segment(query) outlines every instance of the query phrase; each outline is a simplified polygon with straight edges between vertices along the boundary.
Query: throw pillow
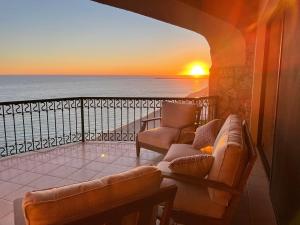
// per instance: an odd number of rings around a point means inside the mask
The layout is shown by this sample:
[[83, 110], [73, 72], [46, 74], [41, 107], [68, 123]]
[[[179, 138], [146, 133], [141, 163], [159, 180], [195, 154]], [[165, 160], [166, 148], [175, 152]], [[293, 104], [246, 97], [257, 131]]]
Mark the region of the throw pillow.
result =
[[195, 137], [193, 143], [193, 147], [196, 149], [200, 149], [207, 146], [213, 146], [216, 138], [220, 129], [222, 125], [222, 123], [220, 119], [216, 119], [209, 122], [202, 126], [198, 127], [195, 133]]
[[174, 173], [191, 176], [203, 178], [204, 177], [208, 174], [212, 166], [214, 159], [214, 157], [210, 155], [204, 154], [201, 154], [197, 155], [189, 156], [177, 158], [170, 162], [169, 169]]

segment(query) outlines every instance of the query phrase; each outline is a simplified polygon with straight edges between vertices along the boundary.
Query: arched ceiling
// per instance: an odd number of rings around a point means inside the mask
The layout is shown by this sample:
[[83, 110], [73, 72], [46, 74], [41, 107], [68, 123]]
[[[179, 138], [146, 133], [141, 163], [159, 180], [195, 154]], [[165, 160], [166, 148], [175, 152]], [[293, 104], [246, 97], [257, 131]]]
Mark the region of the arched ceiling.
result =
[[246, 29], [257, 21], [260, 4], [261, 0], [203, 0], [179, 0], [185, 3], [197, 8], [209, 14], [227, 22], [242, 30]]
[[[253, 17], [247, 19], [239, 20], [241, 17], [239, 9], [244, 7], [245, 0], [232, 0], [237, 5], [228, 4], [228, 0], [162, 0], [125, 0], [92, 0], [94, 1], [130, 11], [187, 29], [198, 33], [204, 36], [207, 40], [211, 48], [212, 63], [214, 67], [238, 66], [242, 66], [245, 64], [246, 56], [246, 47], [245, 38], [243, 30], [254, 22]], [[242, 12], [244, 17], [246, 17], [246, 12]], [[239, 12], [237, 15], [234, 7]], [[250, 2], [257, 2], [256, 0], [251, 0]], [[255, 4], [251, 3], [251, 5], [255, 8]]]

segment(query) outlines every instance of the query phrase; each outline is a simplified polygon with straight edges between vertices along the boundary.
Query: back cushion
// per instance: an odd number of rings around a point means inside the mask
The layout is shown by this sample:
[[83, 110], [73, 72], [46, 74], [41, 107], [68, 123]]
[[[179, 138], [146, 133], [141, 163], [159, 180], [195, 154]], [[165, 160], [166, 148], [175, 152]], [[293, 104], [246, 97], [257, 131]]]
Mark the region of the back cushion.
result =
[[192, 124], [195, 122], [196, 118], [197, 107], [195, 105], [191, 104], [184, 104], [168, 102], [164, 101], [163, 103], [162, 101], [161, 117], [162, 115], [161, 125], [162, 127], [181, 128], [182, 128], [187, 125]]
[[[121, 202], [126, 202], [138, 194], [147, 194], [159, 189], [161, 181], [161, 173], [156, 167], [144, 166], [120, 174], [114, 175], [91, 181], [67, 186], [32, 192], [27, 193], [23, 201], [23, 207], [27, 225], [44, 225], [61, 224], [91, 215], [96, 213]], [[136, 218], [133, 214], [125, 220], [123, 224], [128, 224], [128, 219], [129, 218], [135, 221]]]
[[[212, 154], [215, 159], [212, 167], [208, 176], [208, 180], [209, 179], [224, 183], [230, 186], [236, 186], [240, 178], [242, 172], [246, 165], [248, 156], [247, 151], [243, 146], [244, 145], [243, 141], [242, 124], [241, 119], [236, 115], [230, 115], [226, 120], [219, 133], [215, 141], [213, 150]], [[211, 200], [222, 205], [227, 206], [231, 198], [231, 194], [211, 188], [208, 189]]]

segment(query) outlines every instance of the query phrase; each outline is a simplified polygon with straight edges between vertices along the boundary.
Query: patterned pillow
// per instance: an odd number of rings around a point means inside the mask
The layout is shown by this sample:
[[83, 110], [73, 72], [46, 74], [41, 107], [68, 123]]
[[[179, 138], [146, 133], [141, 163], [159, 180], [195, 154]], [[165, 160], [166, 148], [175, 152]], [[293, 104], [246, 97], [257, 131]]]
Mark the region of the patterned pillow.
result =
[[215, 119], [202, 126], [198, 127], [195, 133], [195, 137], [192, 146], [196, 149], [200, 149], [207, 146], [213, 146], [216, 138], [220, 129], [222, 125], [222, 123], [220, 119]]
[[201, 154], [197, 155], [189, 156], [177, 158], [170, 162], [169, 169], [174, 173], [191, 176], [203, 178], [204, 177], [208, 174], [212, 166], [214, 159], [214, 157], [210, 155], [204, 154]]

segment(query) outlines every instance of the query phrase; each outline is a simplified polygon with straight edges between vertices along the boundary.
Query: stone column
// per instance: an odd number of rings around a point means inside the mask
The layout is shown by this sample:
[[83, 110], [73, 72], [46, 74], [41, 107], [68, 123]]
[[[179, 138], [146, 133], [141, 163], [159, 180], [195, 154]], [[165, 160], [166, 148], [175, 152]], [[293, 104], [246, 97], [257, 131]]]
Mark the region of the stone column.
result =
[[217, 114], [217, 118], [225, 119], [228, 115], [233, 113], [240, 115], [244, 119], [245, 119], [249, 122], [251, 110], [252, 89], [253, 71], [254, 49], [254, 43], [247, 43], [246, 54], [246, 61], [244, 66], [217, 67], [212, 66], [210, 71], [209, 84], [209, 95], [218, 96]]

